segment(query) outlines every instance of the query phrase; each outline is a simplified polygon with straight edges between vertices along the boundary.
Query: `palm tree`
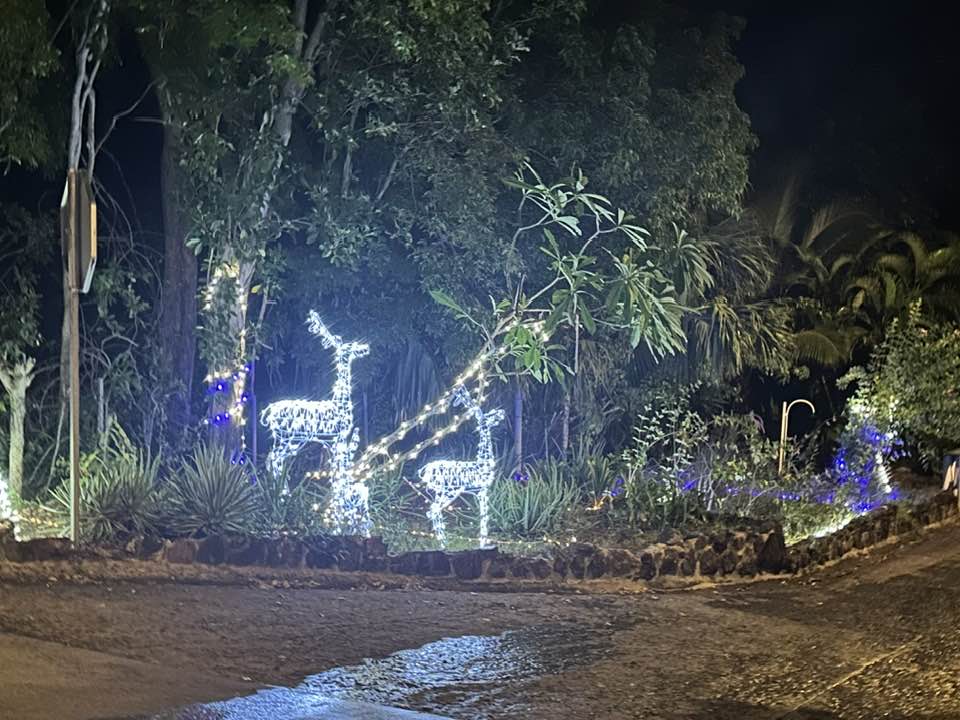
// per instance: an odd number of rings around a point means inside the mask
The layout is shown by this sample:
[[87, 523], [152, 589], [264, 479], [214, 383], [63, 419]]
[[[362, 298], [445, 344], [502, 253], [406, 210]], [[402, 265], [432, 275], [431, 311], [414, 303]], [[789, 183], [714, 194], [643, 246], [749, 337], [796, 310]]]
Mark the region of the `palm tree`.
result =
[[[679, 300], [690, 310], [684, 321], [688, 339], [684, 368], [687, 381], [702, 378], [725, 379], [740, 375], [750, 367], [782, 376], [789, 369], [792, 359], [792, 314], [790, 304], [776, 293], [778, 255], [765, 230], [762, 216], [751, 209], [736, 217], [732, 217], [713, 225], [695, 242], [681, 235], [677, 243], [663, 254], [665, 264], [673, 269], [674, 284], [685, 289]], [[677, 277], [679, 269], [684, 277]]]
[[862, 326], [861, 314], [847, 302], [845, 291], [851, 276], [862, 266], [864, 249], [872, 246], [882, 234], [882, 227], [869, 209], [862, 205], [838, 199], [804, 214], [799, 205], [799, 180], [792, 176], [780, 194], [758, 201], [755, 209], [778, 258], [777, 277], [774, 282], [777, 292], [794, 309], [794, 329], [791, 339], [794, 360], [829, 367], [838, 367], [850, 363], [854, 352], [867, 335]]
[[888, 226], [877, 219], [876, 213], [864, 205], [838, 199], [806, 214], [799, 209], [797, 178], [791, 178], [780, 194], [757, 202], [755, 210], [780, 259], [776, 283], [780, 296], [791, 299], [795, 309], [796, 330], [792, 336], [795, 358], [831, 368], [849, 364], [858, 347], [872, 346], [881, 341], [891, 320], [902, 316], [915, 301], [922, 298], [925, 312], [940, 319], [960, 319], [960, 239], [948, 233], [934, 234], [930, 243], [914, 232]]
[[940, 247], [932, 247], [914, 231], [890, 230], [877, 239], [868, 249], [866, 270], [849, 281], [845, 289], [850, 307], [867, 315], [872, 322], [878, 339], [882, 336], [884, 328], [895, 318], [902, 317], [917, 300], [921, 300], [925, 313], [934, 318], [955, 321], [960, 319], [960, 240], [953, 233], [944, 233], [934, 237], [934, 244]]

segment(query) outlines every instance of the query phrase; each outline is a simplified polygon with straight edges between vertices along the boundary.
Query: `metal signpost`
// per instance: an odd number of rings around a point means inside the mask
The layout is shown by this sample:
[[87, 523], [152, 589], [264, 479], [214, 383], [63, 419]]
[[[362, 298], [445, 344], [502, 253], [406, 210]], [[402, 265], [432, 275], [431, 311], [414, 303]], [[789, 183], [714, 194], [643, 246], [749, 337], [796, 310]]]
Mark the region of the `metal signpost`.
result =
[[80, 502], [79, 473], [80, 440], [79, 355], [79, 293], [89, 291], [96, 262], [97, 248], [96, 205], [93, 198], [89, 175], [82, 171], [69, 169], [61, 203], [61, 229], [67, 268], [67, 278], [69, 293], [68, 321], [69, 325], [69, 352], [70, 374], [69, 380], [70, 426], [70, 539], [75, 545], [79, 538]]

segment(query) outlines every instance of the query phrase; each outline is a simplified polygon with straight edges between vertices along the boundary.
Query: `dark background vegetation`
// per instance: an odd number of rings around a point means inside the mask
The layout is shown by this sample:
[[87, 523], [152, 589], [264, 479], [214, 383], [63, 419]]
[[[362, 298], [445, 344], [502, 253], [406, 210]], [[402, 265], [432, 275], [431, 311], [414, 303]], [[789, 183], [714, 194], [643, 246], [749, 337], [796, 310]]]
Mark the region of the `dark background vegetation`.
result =
[[[105, 139], [96, 166], [102, 224], [99, 283], [83, 311], [85, 437], [95, 438], [101, 408], [152, 454], [179, 457], [207, 433], [201, 423], [223, 400], [206, 392], [205, 375], [255, 359], [258, 403], [295, 395], [325, 397], [332, 379], [328, 355], [301, 325], [308, 308], [316, 307], [343, 336], [367, 338], [374, 352], [355, 364], [359, 421], [366, 444], [442, 392], [483, 340], [427, 294], [440, 289], [475, 314], [551, 278], [540, 236], [510, 244], [513, 231], [532, 218], [504, 183], [525, 158], [548, 185], [586, 173], [588, 190], [635, 214], [652, 236], [636, 267], [656, 267], [682, 307], [683, 352], [673, 353], [646, 327], [633, 344], [612, 320], [593, 333], [580, 317], [558, 324], [556, 361], [584, 370], [543, 384], [518, 360], [490, 399], [511, 412], [499, 440], [510, 470], [535, 462], [619, 455], [635, 437], [644, 405], [664, 403], [663, 385], [692, 387], [690, 407], [708, 418], [721, 411], [758, 418], [762, 443], [775, 436], [781, 400], [809, 396], [818, 404], [818, 418], [798, 417], [797, 430], [824, 430], [815, 465], [832, 458], [849, 391], [835, 381], [883, 347], [890, 326], [920, 300], [925, 323], [957, 320], [958, 153], [956, 75], [949, 12], [899, 3], [633, 2], [495, 2], [481, 13], [457, 3], [351, 3], [320, 59], [290, 61], [291, 23], [283, 4], [238, 3], [235, 17], [213, 0], [194, 5], [173, 0], [115, 2], [107, 22], [109, 39], [97, 85], [97, 136]], [[55, 61], [31, 46], [19, 60], [38, 71], [36, 81], [8, 78], [2, 99], [29, 112], [15, 122], [43, 129], [6, 155], [0, 190], [4, 211], [0, 303], [3, 362], [37, 359], [27, 411], [29, 487], [39, 494], [62, 478], [61, 285], [53, 212], [60, 197], [74, 48], [89, 5], [53, 1], [29, 6], [46, 10]], [[240, 290], [251, 310], [237, 321], [229, 305], [190, 306], [227, 260], [251, 269]], [[300, 81], [288, 142], [279, 142], [278, 95]], [[627, 249], [611, 240], [596, 264], [605, 270]], [[298, 73], [320, 78], [324, 66], [337, 81], [303, 82]], [[308, 29], [327, 4], [309, 2]], [[449, 452], [469, 453], [470, 438], [453, 441]], [[260, 456], [270, 440], [260, 428]], [[513, 30], [523, 48], [509, 50]], [[240, 326], [252, 339], [238, 344]]]

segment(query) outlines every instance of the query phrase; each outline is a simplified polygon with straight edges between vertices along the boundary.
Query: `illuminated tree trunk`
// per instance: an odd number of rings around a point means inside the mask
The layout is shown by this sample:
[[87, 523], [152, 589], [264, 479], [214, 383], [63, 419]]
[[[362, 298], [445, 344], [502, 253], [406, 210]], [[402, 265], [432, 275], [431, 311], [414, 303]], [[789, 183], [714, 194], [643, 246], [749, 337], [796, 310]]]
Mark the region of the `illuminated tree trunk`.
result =
[[24, 443], [24, 424], [26, 412], [26, 392], [34, 378], [33, 370], [35, 362], [31, 357], [8, 368], [0, 368], [0, 380], [7, 394], [10, 408], [8, 471], [9, 490], [14, 507], [17, 506], [22, 496]]
[[[222, 342], [208, 348], [209, 373], [207, 377], [209, 391], [213, 393], [210, 415], [207, 419], [214, 429], [214, 436], [225, 448], [238, 457], [244, 448], [244, 428], [246, 419], [245, 392], [247, 353], [247, 305], [256, 265], [253, 261], [234, 261], [232, 251], [228, 248], [223, 259], [217, 266], [207, 287], [204, 308], [208, 315], [208, 321], [225, 320], [224, 327], [216, 329]], [[217, 312], [218, 302], [223, 302], [229, 307], [225, 319]]]

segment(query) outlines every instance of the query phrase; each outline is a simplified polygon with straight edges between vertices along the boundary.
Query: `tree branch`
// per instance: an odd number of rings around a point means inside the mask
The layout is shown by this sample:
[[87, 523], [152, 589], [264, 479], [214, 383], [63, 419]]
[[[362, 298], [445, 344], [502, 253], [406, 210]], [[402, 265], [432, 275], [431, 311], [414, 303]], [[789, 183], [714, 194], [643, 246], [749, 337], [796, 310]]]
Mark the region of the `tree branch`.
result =
[[320, 13], [312, 29], [302, 58], [312, 65], [316, 60], [319, 54], [320, 42], [330, 16], [336, 10], [337, 2], [331, 2], [330, 7]]
[[[106, 141], [115, 129], [118, 120], [128, 115], [134, 111], [144, 99], [151, 90], [160, 83], [160, 79], [155, 79], [150, 82], [141, 94], [132, 105], [118, 113], [114, 114], [109, 126], [96, 146], [95, 150], [95, 154], [99, 153]], [[163, 120], [158, 121], [163, 124]]]
[[412, 147], [412, 143], [409, 143], [395, 156], [386, 175], [381, 182], [380, 186], [375, 197], [375, 204], [379, 204], [389, 189], [395, 177], [399, 163], [408, 150]]
[[349, 191], [349, 187], [352, 177], [352, 167], [353, 149], [354, 145], [352, 137], [359, 111], [359, 105], [355, 103], [351, 112], [346, 150], [341, 177], [341, 185], [340, 194], [341, 198], [346, 198]]

